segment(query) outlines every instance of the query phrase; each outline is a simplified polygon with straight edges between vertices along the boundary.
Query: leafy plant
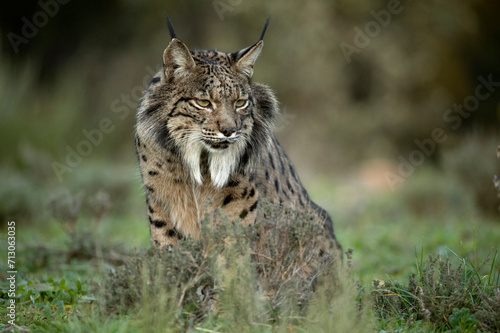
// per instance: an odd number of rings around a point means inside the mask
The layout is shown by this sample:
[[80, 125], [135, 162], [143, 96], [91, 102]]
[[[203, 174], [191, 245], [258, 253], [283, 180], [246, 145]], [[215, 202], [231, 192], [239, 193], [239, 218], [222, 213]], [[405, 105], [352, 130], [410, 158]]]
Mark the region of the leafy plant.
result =
[[451, 330], [452, 333], [458, 332], [462, 333], [477, 332], [479, 322], [473, 314], [472, 315], [470, 309], [466, 308], [460, 309], [454, 308], [452, 313], [449, 317], [448, 321], [452, 329]]
[[[62, 320], [67, 320], [74, 312], [76, 305], [83, 301], [92, 301], [93, 297], [88, 294], [89, 288], [89, 283], [81, 281], [78, 277], [68, 274], [67, 278], [63, 278], [57, 279], [50, 276], [43, 279], [24, 280], [17, 283], [15, 300], [17, 316], [16, 317], [16, 324], [32, 328], [37, 327], [47, 321]], [[8, 296], [8, 288], [3, 287], [0, 290], [0, 301], [2, 305], [2, 316], [10, 299]]]
[[375, 281], [373, 293], [376, 315], [382, 320], [404, 318], [402, 325], [410, 327], [417, 321], [423, 321], [433, 324], [435, 329], [439, 331], [445, 331], [449, 329], [455, 331], [459, 328], [463, 332], [468, 332], [474, 328], [489, 331], [500, 330], [500, 322], [497, 317], [500, 310], [500, 285], [498, 284], [499, 268], [496, 263], [496, 253], [487, 275], [481, 275], [485, 262], [477, 267], [464, 260], [456, 266], [451, 263], [449, 259], [429, 256], [428, 261], [420, 265], [419, 273], [411, 275], [407, 286], [396, 281]]

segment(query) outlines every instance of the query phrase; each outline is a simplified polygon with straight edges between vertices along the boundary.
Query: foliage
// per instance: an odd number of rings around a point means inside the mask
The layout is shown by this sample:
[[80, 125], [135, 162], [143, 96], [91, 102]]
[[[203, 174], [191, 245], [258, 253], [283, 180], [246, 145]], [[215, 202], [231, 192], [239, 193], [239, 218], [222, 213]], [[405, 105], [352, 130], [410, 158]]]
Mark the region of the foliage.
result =
[[451, 332], [461, 332], [465, 333], [472, 332], [476, 332], [479, 322], [471, 312], [468, 308], [461, 308], [463, 309], [454, 308], [452, 313], [449, 317], [449, 324], [452, 328]]
[[247, 228], [229, 222], [223, 218], [217, 222], [204, 220], [203, 241], [182, 240], [176, 248], [158, 250], [154, 249], [134, 255], [121, 266], [111, 272], [95, 290], [99, 294], [104, 314], [115, 313], [151, 312], [169, 313], [168, 323], [189, 327], [198, 324], [212, 316], [220, 317], [225, 322], [251, 326], [257, 323], [266, 324], [279, 321], [283, 316], [298, 315], [312, 296], [318, 277], [328, 274], [331, 283], [335, 281], [334, 263], [339, 254], [332, 252], [319, 254], [318, 239], [323, 238], [323, 232], [311, 222], [312, 215], [280, 214], [280, 210], [275, 206], [268, 204], [266, 221]]
[[[36, 329], [44, 326], [52, 321], [61, 322], [66, 322], [78, 306], [78, 304], [91, 301], [93, 298], [88, 296], [89, 286], [88, 282], [82, 280], [78, 274], [66, 273], [64, 278], [56, 279], [50, 276], [39, 279], [31, 279], [18, 281], [16, 287], [16, 324], [20, 326], [24, 326], [31, 329]], [[6, 309], [9, 301], [7, 287], [2, 287], [0, 294], [0, 304], [2, 304], [2, 316], [6, 316], [7, 311]]]
[[457, 265], [452, 265], [449, 259], [445, 259], [430, 256], [426, 263], [418, 262], [417, 269], [419, 273], [410, 275], [408, 284], [404, 285], [396, 281], [374, 281], [373, 297], [377, 316], [385, 322], [396, 319], [403, 318], [403, 320], [392, 324], [397, 326], [410, 327], [416, 322], [423, 321], [433, 326], [436, 331], [442, 332], [450, 330], [454, 332], [474, 332], [478, 330], [492, 332], [500, 330], [500, 322], [497, 317], [500, 310], [500, 274], [497, 261], [497, 251], [493, 258], [487, 275], [481, 276], [482, 269], [464, 261]]
[[[113, 331], [134, 332], [150, 332], [207, 330], [212, 331], [354, 331], [369, 331], [374, 329], [397, 332], [452, 332], [499, 331], [498, 313], [500, 309], [500, 275], [496, 251], [488, 260], [480, 261], [476, 255], [470, 260], [455, 256], [454, 260], [431, 256], [423, 261], [423, 249], [419, 256], [413, 273], [405, 284], [389, 278], [369, 286], [356, 281], [351, 250], [342, 270], [336, 267], [334, 257], [316, 252], [321, 229], [309, 222], [309, 217], [291, 212], [280, 215], [272, 204], [265, 208], [267, 219], [248, 229], [221, 219], [215, 222], [204, 221], [204, 234], [211, 235], [202, 241], [186, 239], [170, 250], [132, 250], [120, 244], [105, 241], [96, 224], [89, 230], [65, 227], [63, 247], [47, 244], [21, 248], [19, 255], [26, 262], [39, 262], [35, 265], [21, 265], [26, 272], [18, 284], [16, 299], [20, 305], [15, 328], [2, 327], [5, 331], [64, 332]], [[59, 202], [53, 204], [53, 215], [62, 220], [59, 224], [71, 226], [75, 215], [65, 214], [79, 200], [91, 202], [95, 215], [91, 218], [76, 211], [77, 219], [92, 220], [103, 216], [107, 200], [105, 195], [97, 194], [90, 201], [77, 196], [55, 199]], [[5, 304], [7, 296], [3, 287], [0, 299]], [[264, 234], [266, 239], [265, 246], [258, 241]]]

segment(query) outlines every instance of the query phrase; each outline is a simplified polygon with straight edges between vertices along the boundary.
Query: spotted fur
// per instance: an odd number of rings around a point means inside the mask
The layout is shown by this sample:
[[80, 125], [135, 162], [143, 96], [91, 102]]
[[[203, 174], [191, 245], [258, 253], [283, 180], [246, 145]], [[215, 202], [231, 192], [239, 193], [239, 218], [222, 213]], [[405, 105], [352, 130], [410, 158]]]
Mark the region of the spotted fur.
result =
[[263, 217], [260, 207], [263, 199], [280, 204], [283, 208], [315, 213], [327, 231], [335, 241], [332, 221], [326, 212], [311, 201], [286, 153], [272, 132], [279, 113], [278, 103], [271, 89], [262, 84], [252, 82], [253, 66], [263, 47], [263, 34], [257, 43], [238, 52], [224, 53], [210, 50], [192, 51], [177, 37], [171, 28], [172, 39], [163, 54], [163, 68], [153, 77], [138, 109], [136, 125], [136, 146], [139, 164], [145, 191], [152, 243], [158, 246], [175, 245], [180, 238], [189, 235], [194, 238], [200, 238], [200, 222], [205, 216], [220, 208], [232, 219], [248, 225]]

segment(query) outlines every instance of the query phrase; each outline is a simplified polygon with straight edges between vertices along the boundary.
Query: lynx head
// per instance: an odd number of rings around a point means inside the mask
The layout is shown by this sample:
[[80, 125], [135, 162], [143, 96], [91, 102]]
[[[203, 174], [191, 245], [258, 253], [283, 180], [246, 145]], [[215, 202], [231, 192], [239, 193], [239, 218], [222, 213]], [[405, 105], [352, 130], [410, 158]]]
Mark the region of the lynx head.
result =
[[238, 167], [242, 156], [264, 139], [261, 136], [270, 134], [277, 110], [277, 103], [272, 93], [267, 87], [251, 82], [253, 67], [263, 47], [263, 36], [267, 26], [267, 21], [259, 41], [251, 46], [233, 53], [224, 53], [211, 50], [190, 51], [184, 42], [177, 38], [169, 21], [168, 21], [172, 38], [163, 55], [163, 67], [160, 77], [145, 95], [143, 103], [151, 104], [159, 99], [163, 100], [163, 105], [157, 109], [154, 125], [158, 141], [177, 149], [179, 155], [190, 170], [191, 177], [200, 185], [203, 180], [200, 170], [200, 156], [204, 153], [208, 153], [208, 165], [213, 185], [220, 187], [224, 186], [232, 172]]
[[[163, 74], [168, 85], [172, 85], [182, 89], [184, 99], [178, 106], [186, 116], [193, 119], [196, 126], [190, 130], [198, 129], [197, 135], [204, 148], [213, 153], [221, 153], [251, 133], [251, 123], [250, 118], [255, 102], [251, 89], [250, 79], [253, 72], [253, 66], [263, 46], [263, 40], [245, 50], [229, 54], [213, 51], [198, 51], [190, 52], [185, 44], [177, 38], [173, 38], [164, 52], [163, 61]], [[179, 119], [181, 123], [186, 119]]]

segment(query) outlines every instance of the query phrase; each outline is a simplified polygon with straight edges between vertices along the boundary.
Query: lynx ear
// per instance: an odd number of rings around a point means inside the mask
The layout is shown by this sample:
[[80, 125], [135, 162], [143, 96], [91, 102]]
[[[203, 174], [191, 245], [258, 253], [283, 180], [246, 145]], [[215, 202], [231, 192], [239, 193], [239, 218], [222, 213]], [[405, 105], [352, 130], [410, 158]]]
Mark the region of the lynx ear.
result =
[[235, 64], [234, 65], [236, 69], [243, 74], [251, 78], [253, 74], [253, 67], [263, 47], [263, 38], [269, 24], [270, 19], [268, 18], [266, 21], [258, 42], [252, 46], [249, 47], [234, 53], [231, 55], [234, 60]]
[[167, 79], [169, 79], [176, 75], [181, 75], [185, 72], [193, 70], [195, 66], [195, 63], [191, 55], [187, 46], [179, 39], [174, 37], [170, 42], [163, 54], [163, 66], [165, 75]]
[[256, 61], [263, 47], [263, 41], [261, 40], [252, 46], [237, 52], [233, 54], [235, 61], [234, 66], [236, 70], [245, 75], [251, 78], [253, 74], [253, 68]]

